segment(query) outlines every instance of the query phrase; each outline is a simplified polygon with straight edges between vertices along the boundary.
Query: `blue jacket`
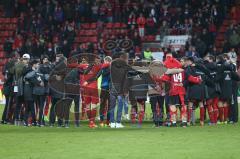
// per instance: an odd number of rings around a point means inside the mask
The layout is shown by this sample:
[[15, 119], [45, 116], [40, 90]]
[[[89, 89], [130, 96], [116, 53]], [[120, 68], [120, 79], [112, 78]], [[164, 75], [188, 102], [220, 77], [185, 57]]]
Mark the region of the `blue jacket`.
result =
[[103, 68], [101, 74], [102, 72], [102, 77], [101, 88], [104, 89], [109, 89], [110, 77], [110, 67], [106, 67], [108, 68]]

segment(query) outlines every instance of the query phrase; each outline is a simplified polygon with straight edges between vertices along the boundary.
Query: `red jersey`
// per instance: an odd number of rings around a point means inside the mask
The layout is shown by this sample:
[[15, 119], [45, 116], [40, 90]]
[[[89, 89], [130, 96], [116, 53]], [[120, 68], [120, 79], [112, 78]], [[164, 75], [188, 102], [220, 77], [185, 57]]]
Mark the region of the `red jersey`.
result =
[[[99, 72], [101, 69], [101, 65], [94, 65], [88, 74], [84, 75], [84, 80], [85, 80], [84, 82], [96, 77]], [[98, 83], [97, 79], [95, 80], [94, 80], [88, 83], [85, 87], [90, 88], [98, 88]]]
[[170, 83], [170, 87], [169, 94], [170, 96], [181, 95], [185, 95], [186, 93], [186, 91], [184, 85], [184, 80], [188, 80], [189, 82], [197, 84], [201, 83], [201, 78], [192, 76], [191, 75], [187, 76], [186, 77], [184, 70], [183, 72], [170, 75], [167, 75], [165, 74], [159, 79], [166, 82], [169, 82]]
[[169, 94], [170, 96], [181, 95], [185, 95], [186, 93], [186, 91], [183, 85], [184, 79], [185, 79], [185, 75], [184, 72], [179, 73], [170, 75], [166, 75], [166, 74], [161, 77], [161, 80], [165, 81], [170, 83], [170, 87]]
[[[80, 86], [82, 86], [84, 82], [85, 80], [86, 82], [85, 75], [83, 74], [78, 75], [80, 76]], [[89, 65], [87, 64], [79, 64], [81, 65], [80, 68], [81, 69], [86, 70], [87, 69]]]
[[[83, 83], [86, 82], [91, 81], [85, 86], [83, 87], [87, 88], [96, 88], [97, 90], [98, 86], [98, 81], [96, 80], [99, 78], [96, 78], [98, 74], [102, 68], [105, 68], [110, 66], [111, 65], [107, 63], [103, 63], [105, 64], [94, 65], [88, 73], [83, 75], [80, 75], [80, 85], [81, 87]], [[71, 68], [77, 68], [85, 70], [90, 66], [87, 64], [83, 64], [71, 63], [73, 64], [68, 64], [68, 67]], [[95, 77], [96, 79], [94, 79]]]
[[138, 27], [140, 28], [144, 28], [146, 23], [146, 19], [143, 17], [139, 17], [137, 20]]

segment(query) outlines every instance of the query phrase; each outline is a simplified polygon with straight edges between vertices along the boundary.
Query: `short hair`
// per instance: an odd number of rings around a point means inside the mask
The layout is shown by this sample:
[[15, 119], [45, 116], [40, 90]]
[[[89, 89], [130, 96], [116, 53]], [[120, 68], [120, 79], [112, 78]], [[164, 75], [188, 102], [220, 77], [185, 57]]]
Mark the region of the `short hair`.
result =
[[44, 60], [45, 58], [49, 59], [49, 56], [45, 54], [46, 55], [42, 55], [41, 60]]
[[224, 53], [223, 56], [224, 59], [225, 57], [228, 61], [230, 58], [227, 53]]
[[187, 57], [186, 60], [189, 61], [193, 62], [194, 64], [195, 61], [193, 57]]
[[112, 58], [115, 59], [120, 57], [120, 54], [118, 53], [114, 53], [116, 54], [113, 54]]
[[208, 55], [207, 57], [211, 60], [214, 61], [215, 59], [216, 58], [212, 55]]
[[104, 62], [105, 61], [111, 62], [112, 60], [113, 59], [109, 56], [107, 56], [104, 58]]
[[120, 55], [119, 57], [123, 57], [126, 56], [124, 57], [128, 56], [128, 53], [127, 53], [123, 51], [122, 52], [121, 50]]
[[88, 63], [89, 59], [87, 56], [85, 56], [81, 58], [81, 60], [82, 62], [84, 58]]
[[224, 59], [223, 55], [220, 55], [216, 57], [217, 60], [221, 62], [225, 60]]
[[67, 58], [63, 56], [60, 56], [59, 62], [62, 62], [67, 61]]
[[36, 64], [41, 62], [37, 59], [32, 59], [29, 63], [32, 67], [35, 63]]
[[186, 61], [187, 61], [188, 58], [185, 56], [181, 58], [181, 60]]
[[129, 54], [123, 51], [119, 51], [121, 52], [118, 52], [113, 55], [113, 59], [119, 58], [123, 56], [127, 56]]

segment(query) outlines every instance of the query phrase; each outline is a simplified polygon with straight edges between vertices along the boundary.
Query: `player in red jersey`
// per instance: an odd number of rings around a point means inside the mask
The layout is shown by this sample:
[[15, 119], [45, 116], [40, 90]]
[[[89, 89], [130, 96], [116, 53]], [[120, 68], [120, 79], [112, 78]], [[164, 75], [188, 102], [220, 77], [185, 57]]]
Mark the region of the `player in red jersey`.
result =
[[98, 126], [95, 123], [95, 119], [97, 111], [96, 107], [99, 102], [98, 85], [98, 78], [101, 74], [102, 67], [103, 69], [111, 64], [101, 64], [101, 60], [99, 57], [95, 57], [94, 62], [94, 64], [71, 64], [67, 66], [72, 67], [77, 67], [80, 69], [86, 69], [87, 67], [87, 71], [84, 72], [84, 76], [79, 78], [83, 78], [83, 83], [80, 83], [83, 88], [83, 90], [82, 97], [86, 106], [86, 110], [89, 120], [89, 126], [90, 128], [94, 128]]
[[[86, 105], [83, 97], [84, 89], [84, 88], [83, 84], [85, 80], [85, 76], [83, 73], [80, 77], [80, 86], [82, 86], [80, 90], [81, 100], [82, 105], [82, 109], [81, 120], [84, 120], [85, 119], [86, 109]], [[85, 71], [88, 67], [89, 66], [87, 57], [83, 57], [81, 62], [82, 66], [82, 67]]]
[[166, 57], [166, 61], [164, 63], [165, 67], [167, 67], [169, 69], [178, 69], [180, 70], [176, 72], [178, 73], [174, 73], [168, 74], [166, 73], [159, 78], [157, 79], [166, 82], [170, 84], [169, 97], [169, 105], [170, 119], [172, 126], [176, 126], [177, 118], [177, 106], [181, 106], [180, 111], [181, 109], [181, 117], [182, 125], [185, 127], [187, 124], [187, 108], [185, 102], [185, 98], [186, 91], [184, 85], [184, 81], [186, 80], [192, 83], [200, 83], [201, 81], [201, 79], [197, 77], [194, 77], [190, 75], [187, 75], [182, 69], [181, 71], [182, 66], [180, 62], [177, 59], [173, 58], [171, 53], [167, 53]]

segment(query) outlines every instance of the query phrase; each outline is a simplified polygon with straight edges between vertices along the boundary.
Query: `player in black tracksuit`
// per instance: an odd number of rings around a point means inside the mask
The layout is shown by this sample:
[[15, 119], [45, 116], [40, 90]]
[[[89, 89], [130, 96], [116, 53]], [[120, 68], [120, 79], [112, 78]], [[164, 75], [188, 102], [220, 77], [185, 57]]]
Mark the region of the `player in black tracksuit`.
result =
[[[238, 102], [237, 95], [238, 89], [238, 85], [236, 80], [233, 80], [232, 83], [232, 101], [230, 107], [229, 119], [230, 123], [237, 123], [238, 121]], [[234, 73], [236, 70], [236, 66], [232, 63], [229, 64], [233, 67]]]
[[233, 86], [233, 81], [238, 81], [239, 79], [239, 78], [234, 69], [233, 65], [231, 65], [229, 56], [225, 54], [222, 56], [217, 57], [217, 61], [219, 73], [221, 75], [220, 80], [221, 91], [219, 105], [218, 103], [219, 109], [219, 118], [220, 122], [228, 123], [227, 122], [229, 114], [229, 106], [230, 106], [232, 102]]
[[203, 127], [204, 123], [205, 110], [203, 101], [208, 98], [208, 96], [207, 83], [210, 81], [209, 76], [209, 72], [205, 66], [200, 62], [194, 63], [194, 59], [190, 57], [187, 60], [189, 64], [189, 66], [186, 71], [187, 73], [195, 77], [201, 77], [202, 81], [200, 84], [197, 84], [189, 83], [187, 87], [187, 91], [189, 103], [188, 120], [189, 123], [192, 115], [193, 103], [194, 105], [198, 104], [200, 108], [200, 123]]
[[129, 71], [128, 74], [128, 81], [129, 95], [129, 99], [132, 106], [131, 113], [131, 118], [133, 123], [137, 122], [136, 121], [136, 116], [138, 107], [138, 103], [140, 105], [139, 109], [138, 118], [139, 123], [138, 126], [141, 126], [145, 111], [145, 102], [147, 99], [148, 86], [151, 84], [154, 85], [154, 83], [151, 78], [149, 74], [150, 73], [143, 73], [135, 71]]
[[209, 116], [210, 122], [209, 124], [214, 125], [217, 123], [218, 113], [218, 102], [220, 93], [221, 93], [219, 81], [220, 81], [219, 75], [217, 67], [217, 64], [218, 63], [214, 62], [214, 56], [209, 55], [209, 56], [206, 57], [205, 65], [208, 69], [210, 72], [210, 79], [215, 83], [211, 85], [207, 85], [208, 87], [208, 96], [207, 103], [206, 101]]

